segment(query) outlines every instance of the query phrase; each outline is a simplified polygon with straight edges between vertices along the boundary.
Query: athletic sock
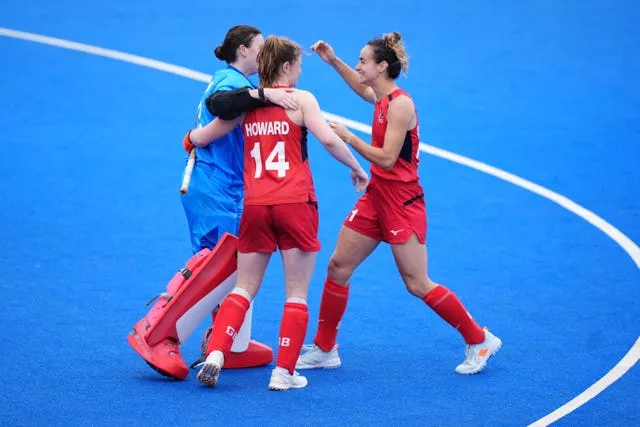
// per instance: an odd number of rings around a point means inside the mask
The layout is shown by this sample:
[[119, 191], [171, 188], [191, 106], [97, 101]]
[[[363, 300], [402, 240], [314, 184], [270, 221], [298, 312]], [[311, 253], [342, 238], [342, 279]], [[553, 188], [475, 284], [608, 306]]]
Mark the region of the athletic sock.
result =
[[444, 286], [439, 285], [424, 296], [423, 301], [437, 313], [444, 320], [460, 332], [467, 344], [476, 344], [481, 343], [486, 338], [483, 330], [475, 321], [455, 294]]
[[320, 308], [318, 327], [314, 342], [319, 348], [326, 352], [331, 351], [335, 345], [340, 322], [345, 312], [347, 304], [349, 292], [349, 287], [340, 285], [327, 278], [324, 285]]
[[226, 359], [230, 351], [238, 331], [243, 323], [246, 313], [250, 306], [250, 302], [245, 296], [231, 292], [223, 301], [217, 314], [210, 339], [207, 348], [207, 355], [216, 350], [222, 351]]
[[279, 337], [279, 347], [275, 366], [284, 368], [288, 370], [290, 374], [293, 374], [297, 360], [299, 356], [307, 329], [309, 316], [308, 311], [308, 307], [306, 303], [290, 302], [286, 302], [284, 306], [284, 310], [281, 322]]

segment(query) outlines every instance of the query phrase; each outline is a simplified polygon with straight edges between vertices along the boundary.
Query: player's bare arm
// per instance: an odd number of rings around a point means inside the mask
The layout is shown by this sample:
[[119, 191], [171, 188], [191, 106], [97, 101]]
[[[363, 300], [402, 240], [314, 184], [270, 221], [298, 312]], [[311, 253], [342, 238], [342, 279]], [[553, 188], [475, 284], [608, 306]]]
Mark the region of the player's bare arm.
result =
[[359, 77], [357, 71], [345, 63], [345, 62], [335, 55], [333, 48], [321, 39], [312, 45], [311, 49], [315, 52], [326, 62], [334, 68], [351, 88], [353, 90], [362, 98], [366, 101], [371, 103], [375, 103], [376, 97], [372, 88], [359, 82]]
[[364, 189], [368, 183], [369, 178], [367, 174], [341, 138], [333, 132], [323, 116], [316, 98], [309, 91], [296, 90], [303, 115], [304, 120], [304, 124], [307, 128], [323, 145], [332, 156], [352, 170], [352, 179], [354, 184], [357, 184], [356, 189], [358, 192]]
[[378, 148], [373, 146], [359, 138], [343, 126], [334, 122], [330, 124], [331, 128], [348, 144], [352, 146], [355, 150], [369, 161], [386, 170], [390, 170], [395, 164], [398, 158], [407, 133], [412, 127], [412, 123], [415, 127], [415, 108], [413, 102], [408, 97], [402, 96], [393, 100], [389, 105], [387, 121], [388, 123], [383, 148]]
[[194, 129], [189, 132], [188, 137], [192, 144], [199, 147], [203, 147], [217, 140], [231, 132], [244, 118], [244, 114], [233, 120], [222, 120], [217, 118], [205, 126], [200, 128]]

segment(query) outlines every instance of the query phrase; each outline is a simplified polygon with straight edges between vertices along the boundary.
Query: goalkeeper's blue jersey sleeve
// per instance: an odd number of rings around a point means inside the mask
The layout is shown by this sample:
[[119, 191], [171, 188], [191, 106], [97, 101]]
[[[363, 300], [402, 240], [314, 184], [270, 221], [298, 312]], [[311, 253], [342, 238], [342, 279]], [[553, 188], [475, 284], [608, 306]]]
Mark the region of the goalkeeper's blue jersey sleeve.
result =
[[[196, 147], [197, 160], [204, 163], [211, 168], [211, 178], [217, 180], [222, 184], [231, 186], [242, 185], [243, 179], [243, 143], [243, 135], [240, 125], [229, 134], [205, 147]], [[217, 71], [213, 76], [202, 97], [198, 106], [196, 118], [196, 127], [202, 127], [216, 118], [211, 115], [205, 104], [207, 98], [215, 92], [231, 90], [243, 87], [256, 87], [247, 77], [234, 67], [228, 66], [227, 68]]]

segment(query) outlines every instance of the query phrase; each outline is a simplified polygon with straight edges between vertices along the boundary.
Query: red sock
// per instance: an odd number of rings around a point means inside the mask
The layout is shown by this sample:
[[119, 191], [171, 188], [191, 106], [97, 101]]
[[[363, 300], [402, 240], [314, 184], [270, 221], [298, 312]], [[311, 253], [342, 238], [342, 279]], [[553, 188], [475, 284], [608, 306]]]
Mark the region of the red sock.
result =
[[299, 303], [286, 302], [280, 328], [279, 339], [279, 347], [276, 362], [276, 366], [284, 368], [293, 374], [297, 360], [299, 356], [307, 329], [309, 316], [308, 311], [308, 305]]
[[246, 313], [250, 306], [250, 302], [242, 295], [231, 293], [224, 299], [216, 316], [211, 336], [207, 346], [207, 355], [216, 350], [222, 351], [226, 358], [229, 353], [239, 329], [244, 321]]
[[335, 346], [339, 325], [346, 309], [349, 292], [349, 287], [340, 285], [328, 279], [325, 282], [321, 301], [318, 328], [314, 341], [315, 344], [325, 352], [329, 352]]
[[461, 333], [467, 344], [476, 344], [481, 343], [486, 338], [483, 329], [476, 323], [455, 294], [445, 287], [440, 285], [428, 292], [422, 300], [429, 306], [442, 318]]

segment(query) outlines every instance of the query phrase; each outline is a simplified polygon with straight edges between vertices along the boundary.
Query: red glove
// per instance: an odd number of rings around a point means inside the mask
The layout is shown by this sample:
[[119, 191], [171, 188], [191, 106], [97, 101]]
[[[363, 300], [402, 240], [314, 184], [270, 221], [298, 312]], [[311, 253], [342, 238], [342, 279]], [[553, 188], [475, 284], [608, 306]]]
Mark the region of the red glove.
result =
[[192, 144], [190, 140], [190, 137], [191, 129], [185, 136], [183, 140], [183, 146], [186, 152], [189, 153], [195, 148], [194, 144]]

